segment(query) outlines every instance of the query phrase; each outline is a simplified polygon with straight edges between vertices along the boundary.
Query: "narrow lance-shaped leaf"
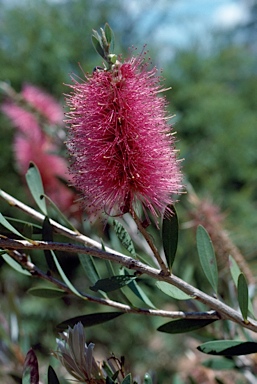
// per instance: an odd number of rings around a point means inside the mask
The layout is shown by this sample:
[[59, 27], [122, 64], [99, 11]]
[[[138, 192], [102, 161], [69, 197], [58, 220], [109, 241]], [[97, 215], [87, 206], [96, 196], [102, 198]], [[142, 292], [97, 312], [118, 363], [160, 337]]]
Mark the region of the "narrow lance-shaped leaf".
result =
[[178, 218], [174, 207], [173, 206], [171, 207], [167, 207], [173, 211], [173, 215], [171, 217], [169, 216], [166, 217], [166, 212], [165, 210], [164, 217], [162, 227], [162, 238], [164, 251], [167, 263], [169, 268], [171, 268], [174, 262], [175, 257], [176, 255], [178, 240]]
[[72, 327], [79, 322], [81, 322], [84, 327], [88, 327], [96, 325], [101, 324], [114, 319], [124, 314], [123, 312], [104, 312], [100, 313], [96, 313], [85, 315], [77, 316], [64, 321], [61, 323], [57, 325], [57, 327], [58, 331], [62, 331], [66, 330], [69, 326]]
[[197, 347], [198, 350], [204, 353], [212, 355], [235, 356], [245, 355], [257, 352], [257, 343], [255, 342], [245, 342], [233, 340], [220, 340], [216, 341], [212, 341], [204, 343]]
[[240, 274], [238, 278], [238, 299], [239, 305], [243, 318], [246, 322], [247, 319], [248, 313], [248, 301], [249, 303], [248, 287], [247, 282], [245, 278], [244, 274], [240, 273]]
[[27, 184], [32, 195], [36, 203], [45, 216], [46, 214], [47, 216], [47, 210], [44, 195], [44, 190], [40, 173], [36, 165], [32, 162], [31, 162], [28, 170], [26, 174], [26, 178]]
[[189, 331], [194, 331], [198, 329], [202, 328], [212, 323], [217, 320], [211, 319], [177, 319], [179, 320], [174, 320], [164, 324], [156, 329], [159, 330], [157, 331], [173, 334], [191, 332]]
[[187, 300], [192, 299], [194, 298], [190, 296], [182, 291], [178, 288], [172, 285], [165, 282], [158, 281], [157, 283], [156, 281], [156, 286], [163, 292], [169, 296], [175, 299], [180, 300]]
[[51, 249], [52, 256], [59, 273], [61, 276], [64, 282], [67, 286], [75, 295], [80, 297], [83, 298], [83, 297], [73, 285], [67, 277], [58, 261], [58, 260], [54, 252]]
[[116, 384], [116, 383], [113, 379], [108, 376], [107, 376], [105, 380], [105, 383], [108, 384]]
[[33, 288], [30, 288], [27, 292], [34, 296], [40, 297], [43, 298], [53, 299], [63, 297], [66, 293], [65, 291], [60, 289], [47, 287], [37, 287]]
[[[99, 279], [100, 281], [100, 274], [95, 264], [93, 257], [89, 255], [85, 254], [78, 254], [79, 260], [81, 264], [84, 271], [85, 271], [86, 275], [92, 284], [95, 284]], [[102, 296], [106, 298], [108, 297], [106, 293], [102, 291], [99, 291], [99, 292]]]
[[132, 378], [131, 374], [128, 374], [124, 379], [122, 382], [122, 384], [132, 384]]
[[31, 276], [31, 273], [25, 269], [23, 269], [21, 265], [17, 262], [10, 256], [6, 253], [5, 253], [1, 255], [2, 257], [8, 265], [16, 271], [24, 275]]
[[[42, 229], [42, 240], [48, 242], [53, 242], [53, 228], [50, 222], [48, 217], [46, 216], [43, 222]], [[52, 254], [50, 250], [44, 250], [44, 253], [45, 257], [48, 267], [52, 272], [56, 272], [56, 268], [55, 264], [53, 260]]]
[[[70, 221], [61, 211], [57, 206], [50, 198], [50, 197], [44, 194], [43, 193], [44, 198], [48, 201], [49, 204], [52, 209], [56, 214], [58, 222], [73, 230], [73, 231], [77, 231], [75, 227], [74, 227]], [[51, 216], [52, 218], [52, 215]]]
[[121, 288], [128, 284], [133, 280], [136, 279], [136, 276], [126, 275], [121, 275], [123, 276], [117, 275], [119, 276], [113, 276], [109, 278], [102, 279], [97, 281], [94, 286], [90, 287], [90, 289], [96, 292], [96, 291], [101, 290], [105, 292], [110, 292]]
[[91, 282], [91, 283], [95, 284], [100, 278], [98, 271], [96, 268], [94, 261], [94, 260], [92, 257], [92, 256], [85, 254], [78, 254], [79, 260], [87, 276]]
[[218, 290], [218, 272], [215, 254], [214, 251], [211, 239], [210, 239], [209, 235], [203, 226], [199, 225], [197, 229], [197, 237], [196, 235], [197, 243], [197, 248], [200, 260], [201, 265], [206, 277], [211, 285], [216, 294]]
[[[241, 273], [241, 271], [238, 265], [232, 256], [230, 254], [229, 258], [229, 262], [230, 270], [232, 277], [233, 280], [236, 287], [238, 286], [238, 280], [239, 276]], [[255, 318], [253, 306], [249, 294], [248, 297], [248, 311], [251, 315], [254, 319]]]
[[152, 308], [156, 308], [149, 298], [148, 297], [143, 290], [138, 284], [135, 280], [132, 280], [128, 285], [128, 286], [135, 295], [140, 299], [147, 305]]
[[101, 38], [97, 32], [93, 30], [92, 39], [92, 43], [96, 51], [99, 55], [105, 59], [105, 55], [101, 42]]
[[23, 227], [22, 234], [23, 232], [24, 237], [28, 239], [32, 239], [33, 235], [33, 225], [29, 223], [25, 223]]
[[124, 247], [131, 253], [131, 255], [135, 257], [136, 255], [134, 245], [131, 238], [129, 234], [126, 230], [122, 225], [121, 223], [116, 220], [113, 221], [114, 226], [114, 230], [119, 239]]
[[233, 257], [230, 254], [229, 258], [229, 262], [230, 272], [235, 285], [237, 286], [238, 280], [239, 274], [240, 276], [241, 271], [239, 267]]
[[41, 226], [37, 224], [24, 220], [11, 217], [7, 216], [5, 216], [5, 219], [8, 220], [9, 224], [11, 222], [13, 222], [25, 225], [31, 225], [33, 228], [33, 232], [34, 234], [37, 229], [41, 229]]
[[16, 235], [24, 239], [26, 239], [26, 237], [21, 234], [16, 228], [11, 225], [13, 224], [10, 224], [8, 220], [0, 213], [0, 224], [10, 231], [12, 233], [15, 235]]
[[104, 27], [104, 31], [105, 33], [106, 39], [110, 46], [111, 46], [110, 53], [113, 51], [114, 47], [114, 34], [111, 28], [107, 22]]
[[48, 368], [48, 384], [60, 384], [57, 376], [54, 370], [51, 365]]
[[204, 360], [206, 361], [202, 362], [202, 365], [213, 370], [222, 370], [235, 369], [236, 367], [236, 361], [235, 363], [234, 359], [220, 358], [212, 358], [214, 359]]

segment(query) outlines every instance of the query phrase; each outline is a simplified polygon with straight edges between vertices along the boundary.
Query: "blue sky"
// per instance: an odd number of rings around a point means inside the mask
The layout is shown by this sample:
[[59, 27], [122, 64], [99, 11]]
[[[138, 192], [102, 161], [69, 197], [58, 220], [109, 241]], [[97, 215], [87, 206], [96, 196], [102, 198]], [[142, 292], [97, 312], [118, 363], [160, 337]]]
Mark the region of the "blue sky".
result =
[[[148, 36], [148, 32], [154, 32], [149, 34], [149, 41], [145, 41], [150, 46], [154, 45], [158, 47], [158, 51], [167, 53], [162, 55], [162, 59], [168, 58], [176, 48], [192, 44], [196, 41], [200, 42], [208, 47], [212, 37], [210, 32], [217, 30], [227, 29], [245, 21], [247, 17], [247, 8], [245, 4], [245, 0], [159, 0], [154, 1], [150, 0], [139, 1], [135, 0], [131, 0], [127, 4], [128, 12], [138, 18], [138, 36]], [[169, 50], [165, 49], [169, 45]]]
[[228, 28], [244, 21], [247, 17], [247, 9], [245, 5], [245, 0], [173, 0], [169, 1], [165, 0], [156, 0], [156, 2], [145, 0], [144, 1], [130, 0], [126, 6], [131, 14], [142, 14], [142, 22], [145, 28], [152, 24], [154, 19], [161, 15], [165, 17], [157, 27], [159, 29], [158, 33], [162, 33], [164, 38], [166, 28], [171, 28], [173, 32], [183, 37], [189, 32], [189, 34], [193, 33], [193, 30], [199, 30], [200, 32], [207, 29], [222, 28]]

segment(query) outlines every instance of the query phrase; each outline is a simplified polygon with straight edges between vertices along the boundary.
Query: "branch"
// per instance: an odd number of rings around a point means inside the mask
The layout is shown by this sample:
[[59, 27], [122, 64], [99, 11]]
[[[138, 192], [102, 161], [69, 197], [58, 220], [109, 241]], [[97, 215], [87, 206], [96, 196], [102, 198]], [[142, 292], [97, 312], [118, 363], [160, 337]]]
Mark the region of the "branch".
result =
[[[161, 310], [157, 309], [139, 308], [131, 307], [127, 305], [108, 299], [101, 298], [79, 292], [79, 297], [84, 300], [96, 303], [110, 307], [120, 310], [125, 313], [141, 314], [149, 316], [155, 316], [176, 319], [186, 318], [189, 319], [210, 319], [217, 320], [221, 318], [215, 311], [197, 312], [169, 311]], [[8, 254], [19, 263], [28, 271], [30, 272], [32, 276], [38, 277], [51, 283], [61, 289], [68, 294], [74, 295], [74, 293], [67, 285], [55, 278], [49, 274], [42, 271], [27, 258], [27, 256], [15, 250], [11, 251], [8, 251]]]
[[[249, 329], [257, 333], [257, 322], [250, 318], [245, 322], [240, 313], [226, 305], [216, 298], [210, 296], [196, 288], [174, 275], [166, 276], [161, 273], [160, 270], [150, 267], [131, 257], [123, 255], [119, 255], [73, 244], [65, 243], [34, 241], [31, 243], [25, 240], [17, 240], [2, 238], [0, 238], [0, 248], [7, 249], [31, 249], [54, 250], [86, 254], [103, 259], [109, 260], [120, 264], [129, 269], [132, 269], [149, 276], [159, 281], [164, 281], [175, 286], [190, 296], [208, 306], [219, 314], [220, 318], [230, 320], [245, 328]], [[124, 306], [124, 310], [131, 307]]]
[[141, 233], [147, 242], [155, 257], [158, 262], [163, 274], [167, 276], [171, 275], [169, 270], [162, 259], [159, 253], [152, 240], [150, 235], [146, 230], [142, 224], [140, 220], [135, 211], [131, 208], [130, 212], [136, 224], [138, 229]]
[[[50, 218], [50, 222], [56, 232], [83, 244], [99, 249], [102, 249], [102, 244], [82, 234], [78, 231], [74, 231], [67, 228], [63, 226]], [[16, 199], [9, 194], [0, 189], [0, 196], [10, 205], [18, 208], [40, 222], [43, 223], [45, 216], [37, 211]], [[122, 255], [122, 254], [108, 247], [105, 247], [106, 251], [118, 255]]]

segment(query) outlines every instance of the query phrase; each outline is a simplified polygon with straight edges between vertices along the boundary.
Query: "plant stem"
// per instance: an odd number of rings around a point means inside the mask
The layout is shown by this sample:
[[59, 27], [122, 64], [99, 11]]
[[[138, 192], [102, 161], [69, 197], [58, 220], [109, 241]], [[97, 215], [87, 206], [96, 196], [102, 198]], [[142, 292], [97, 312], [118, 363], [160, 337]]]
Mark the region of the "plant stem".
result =
[[157, 249], [154, 244], [150, 235], [146, 230], [142, 224], [140, 220], [135, 211], [131, 208], [130, 212], [136, 224], [138, 229], [145, 239], [153, 253], [162, 271], [163, 275], [168, 276], [170, 275], [170, 271], [169, 270], [162, 259]]
[[[0, 238], [0, 248], [9, 250], [10, 249], [32, 249], [55, 250], [86, 254], [103, 259], [109, 260], [120, 264], [129, 269], [135, 270], [141, 274], [145, 274], [153, 278], [158, 281], [164, 281], [175, 286], [190, 296], [195, 299], [207, 305], [219, 315], [221, 319], [228, 319], [238, 324], [243, 327], [251, 330], [257, 333], [257, 322], [250, 318], [245, 322], [240, 313], [222, 302], [216, 298], [210, 296], [196, 288], [174, 275], [165, 276], [157, 269], [150, 267], [131, 257], [106, 252], [74, 244], [37, 241], [30, 242], [25, 240], [16, 240], [4, 238]], [[125, 305], [124, 310], [131, 307]]]
[[[221, 317], [215, 311], [197, 312], [172, 311], [168, 311], [156, 309], [141, 308], [133, 307], [108, 299], [101, 298], [79, 292], [80, 296], [78, 296], [84, 300], [115, 308], [122, 311], [126, 313], [141, 314], [149, 316], [155, 316], [168, 318], [175, 319], [187, 318], [188, 319], [210, 319], [217, 320]], [[20, 264], [35, 277], [38, 277], [53, 284], [68, 294], [74, 295], [74, 292], [66, 285], [62, 282], [55, 278], [49, 274], [42, 271], [37, 267], [32, 262], [28, 260], [27, 256], [15, 250], [11, 251], [8, 251], [9, 256], [10, 256]]]
[[[79, 242], [87, 246], [90, 246], [98, 249], [102, 249], [102, 244], [82, 234], [78, 231], [74, 231], [65, 227], [54, 220], [50, 219], [50, 223], [52, 226], [55, 232], [63, 235], [69, 238], [73, 239], [73, 241]], [[0, 189], [0, 196], [11, 206], [16, 207], [30, 216], [35, 219], [42, 223], [44, 222], [45, 216], [27, 205], [14, 198], [14, 197]], [[114, 254], [121, 255], [122, 254], [108, 247], [105, 247], [106, 251]]]

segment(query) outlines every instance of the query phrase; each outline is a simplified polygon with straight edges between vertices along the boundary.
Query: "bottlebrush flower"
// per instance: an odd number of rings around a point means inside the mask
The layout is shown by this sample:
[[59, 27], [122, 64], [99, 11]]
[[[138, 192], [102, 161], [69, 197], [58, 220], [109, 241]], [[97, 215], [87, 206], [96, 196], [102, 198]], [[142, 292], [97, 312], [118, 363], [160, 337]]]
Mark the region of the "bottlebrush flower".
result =
[[16, 134], [14, 138], [14, 151], [17, 163], [17, 167], [22, 175], [25, 175], [29, 167], [30, 162], [34, 162], [37, 166], [40, 172], [45, 192], [63, 211], [67, 212], [78, 211], [78, 207], [73, 204], [75, 197], [74, 192], [62, 183], [58, 178], [59, 177], [65, 179], [67, 176], [67, 164], [65, 159], [55, 154], [57, 148], [43, 135], [36, 140], [31, 140], [24, 136], [25, 135]]
[[[51, 124], [58, 121], [63, 125], [63, 114], [61, 109], [57, 102], [49, 95], [41, 91], [37, 87], [30, 85], [25, 85], [23, 89], [22, 93], [18, 95], [12, 90], [8, 94], [15, 95], [1, 105], [1, 109], [4, 114], [9, 117], [17, 131], [14, 136], [14, 152], [18, 170], [23, 177], [27, 171], [31, 161], [36, 164], [40, 172], [45, 192], [63, 211], [78, 215], [79, 213], [78, 205], [73, 203], [76, 197], [74, 192], [63, 183], [59, 178], [66, 180], [68, 172], [68, 167], [66, 159], [58, 155], [60, 149], [57, 144], [53, 141], [53, 137], [48, 135], [42, 126], [42, 119], [38, 118], [38, 114], [44, 114], [47, 122]], [[52, 127], [57, 131], [59, 126]], [[34, 106], [35, 112], [30, 108]], [[22, 105], [16, 105], [17, 102]]]
[[21, 94], [24, 99], [44, 116], [50, 124], [58, 124], [62, 125], [63, 121], [63, 111], [61, 107], [57, 101], [50, 95], [39, 88], [30, 84], [24, 84]]
[[4, 114], [10, 119], [15, 127], [16, 128], [25, 135], [32, 140], [42, 135], [41, 129], [38, 123], [37, 119], [32, 113], [10, 101], [7, 101], [1, 105], [1, 109]]
[[96, 211], [104, 211], [111, 215], [118, 215], [128, 212], [131, 208], [141, 204], [156, 216], [163, 212], [166, 206], [172, 203], [172, 195], [179, 193], [181, 186], [181, 174], [176, 152], [174, 148], [174, 137], [171, 132], [166, 111], [167, 103], [165, 98], [159, 95], [162, 90], [156, 68], [151, 69], [145, 60], [140, 56], [121, 63], [117, 61], [110, 70], [95, 70], [92, 75], [85, 75], [85, 81], [80, 82], [73, 78], [72, 93], [67, 96], [67, 104], [71, 110], [67, 113], [69, 128], [69, 135], [67, 143], [67, 147], [71, 155], [71, 162], [70, 171], [73, 175], [73, 182], [82, 193], [85, 200], [85, 205]]

